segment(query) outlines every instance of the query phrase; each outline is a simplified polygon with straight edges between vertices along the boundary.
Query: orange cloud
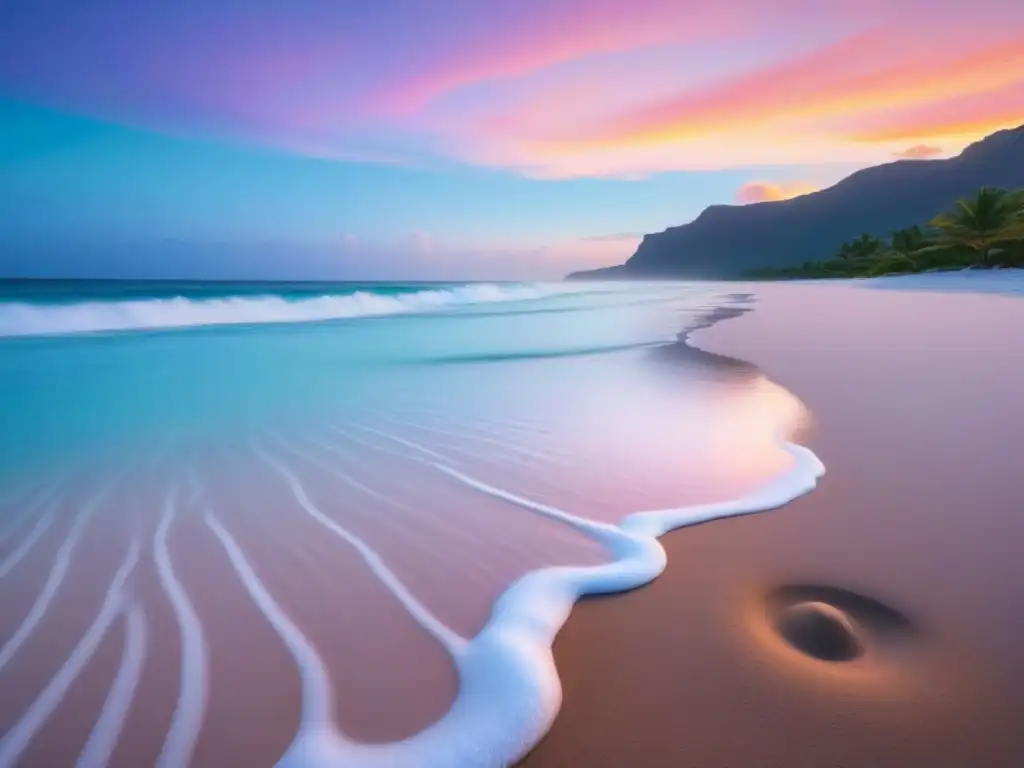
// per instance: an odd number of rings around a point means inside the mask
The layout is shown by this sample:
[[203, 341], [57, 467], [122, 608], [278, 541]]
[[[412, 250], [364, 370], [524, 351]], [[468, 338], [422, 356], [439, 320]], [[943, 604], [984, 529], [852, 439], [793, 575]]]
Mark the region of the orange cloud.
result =
[[746, 182], [739, 190], [736, 199], [739, 204], [746, 204], [785, 200], [819, 190], [817, 186], [804, 182], [775, 183], [759, 181]]
[[927, 159], [939, 156], [943, 153], [942, 147], [924, 144], [917, 144], [898, 152], [893, 153], [895, 157], [903, 159]]
[[592, 138], [598, 144], [648, 143], [697, 137], [724, 127], [793, 114], [796, 109], [804, 110], [826, 98], [835, 98], [836, 70], [864, 60], [877, 51], [882, 42], [877, 32], [857, 36], [800, 58], [754, 71], [711, 86], [614, 117], [598, 130]]
[[[774, 0], [393, 0], [383, 3], [308, 2], [302, 13], [193, 11], [165, 2], [168, 11], [131, 18], [131, 43], [109, 51], [107, 36], [77, 34], [83, 22], [118, 32], [116, 9], [61, 13], [18, 14], [15, 24], [0, 25], [0, 62], [0, 90], [24, 101], [180, 135], [266, 144], [292, 152], [358, 162], [428, 164], [439, 159], [505, 168], [540, 176], [597, 175], [632, 177], [664, 171], [786, 164], [872, 164], [914, 147], [940, 145], [949, 153], [990, 130], [1024, 121], [1024, 7], [1021, 0]], [[67, 43], [40, 46], [41, 39]]]
[[[980, 50], [967, 48], [965, 43], [936, 47], [933, 40], [908, 40], [900, 30], [877, 30], [860, 34], [795, 59], [761, 69], [671, 99], [621, 113], [582, 130], [570, 125], [560, 136], [538, 137], [532, 147], [550, 154], [566, 154], [649, 145], [679, 145], [689, 141], [701, 141], [714, 134], [729, 133], [742, 136], [796, 124], [837, 141], [847, 140], [842, 122], [873, 114], [884, 120], [886, 111], [947, 101], [954, 97], [1016, 86], [1024, 80], [1024, 29], [1002, 39], [988, 40]], [[1000, 116], [1004, 120], [1020, 111], [1015, 108]], [[892, 141], [899, 137], [890, 134], [878, 140]]]
[[871, 142], [918, 141], [931, 138], [984, 135], [1004, 127], [1013, 127], [1024, 123], [1024, 74], [1020, 74], [1018, 82], [1008, 87], [957, 95], [945, 100], [890, 111], [885, 114], [867, 116], [853, 132], [853, 138], [858, 141]]

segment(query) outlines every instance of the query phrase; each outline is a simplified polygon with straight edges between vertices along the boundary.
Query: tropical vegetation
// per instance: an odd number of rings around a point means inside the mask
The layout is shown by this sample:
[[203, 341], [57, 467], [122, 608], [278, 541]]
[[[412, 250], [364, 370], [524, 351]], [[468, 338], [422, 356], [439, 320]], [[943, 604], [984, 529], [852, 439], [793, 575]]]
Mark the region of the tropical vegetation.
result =
[[925, 228], [915, 225], [892, 232], [885, 239], [866, 233], [840, 246], [834, 259], [808, 262], [796, 267], [762, 269], [751, 273], [749, 277], [770, 279], [876, 276], [894, 274], [969, 268], [1024, 267], [1024, 190], [1013, 191], [992, 187], [982, 187], [973, 197], [957, 201], [950, 210], [936, 215]]

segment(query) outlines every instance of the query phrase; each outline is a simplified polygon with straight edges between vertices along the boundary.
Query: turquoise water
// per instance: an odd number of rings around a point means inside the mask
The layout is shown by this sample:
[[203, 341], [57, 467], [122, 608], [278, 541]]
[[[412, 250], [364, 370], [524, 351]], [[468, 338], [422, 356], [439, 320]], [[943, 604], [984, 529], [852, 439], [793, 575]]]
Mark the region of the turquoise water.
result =
[[367, 765], [503, 765], [537, 741], [557, 711], [559, 687], [549, 656], [550, 641], [578, 593], [634, 587], [659, 573], [661, 550], [653, 536], [676, 525], [770, 506], [813, 483], [814, 462], [779, 443], [779, 434], [802, 415], [800, 403], [749, 366], [701, 354], [678, 340], [717, 307], [747, 303], [715, 284], [243, 284], [48, 282], [0, 285], [0, 690], [0, 768], [16, 765]]
[[[472, 364], [615, 352], [673, 340], [690, 313], [709, 299], [705, 288], [623, 287], [578, 288], [559, 285], [328, 285], [48, 282], [6, 284], [0, 290], [0, 418], [5, 426], [0, 449], [0, 472], [23, 471], [26, 462], [47, 462], [58, 455], [123, 447], [129, 439], [145, 444], [189, 434], [225, 435], [286, 420], [317, 419], [322, 413], [418, 399], [458, 399], [459, 405], [483, 404], [510, 383], [503, 370], [472, 369]], [[441, 365], [461, 363], [460, 370], [440, 370]]]

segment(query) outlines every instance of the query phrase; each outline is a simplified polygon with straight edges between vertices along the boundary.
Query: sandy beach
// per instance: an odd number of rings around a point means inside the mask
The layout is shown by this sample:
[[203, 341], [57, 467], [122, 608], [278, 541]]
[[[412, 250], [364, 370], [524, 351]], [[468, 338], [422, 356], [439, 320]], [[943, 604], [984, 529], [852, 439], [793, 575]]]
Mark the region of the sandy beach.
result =
[[346, 2], [0, 0], [0, 768], [1024, 768], [1024, 104], [1024, 0], [876, 3], [739, 0], [410, 0]]
[[[813, 419], [797, 438], [820, 455], [828, 470], [817, 489], [779, 510], [677, 531], [662, 539], [670, 556], [667, 570], [656, 582], [629, 594], [585, 601], [577, 606], [554, 646], [564, 690], [564, 703], [552, 731], [521, 764], [528, 768], [563, 766], [766, 766], [846, 768], [928, 766], [1007, 768], [1024, 763], [1024, 733], [1017, 722], [1024, 707], [1023, 620], [1019, 611], [1024, 595], [1021, 457], [1024, 453], [1024, 410], [1019, 397], [1024, 364], [1020, 349], [1024, 302], [1010, 296], [1024, 285], [1020, 272], [937, 275], [843, 284], [760, 284], [754, 311], [695, 333], [693, 342], [705, 350], [751, 362], [806, 403]], [[859, 630], [866, 652], [852, 661], [830, 662], [810, 657], [781, 640], [772, 617], [776, 589], [793, 586], [848, 589], [903, 614], [907, 625], [888, 634], [864, 617]]]
[[[841, 283], [617, 285], [501, 311], [493, 306], [358, 322], [6, 342], [2, 359], [12, 375], [1, 421], [29, 453], [5, 453], [8, 482], [0, 487], [0, 768], [20, 766], [507, 766], [538, 742], [526, 766], [1006, 767], [1021, 765], [1024, 744], [1014, 715], [1024, 710], [1020, 557], [1021, 355], [1015, 353], [1024, 304], [1011, 294], [1024, 280], [1008, 271]], [[680, 529], [656, 542], [661, 531], [731, 513], [748, 515]], [[828, 472], [806, 449], [779, 443], [781, 429], [819, 455]], [[386, 365], [363, 359], [392, 349]], [[60, 396], [71, 377], [80, 397]]]
[[[715, 515], [748, 508], [742, 499], [769, 484], [788, 500], [810, 486], [819, 463], [805, 460], [794, 470], [773, 435], [804, 409], [784, 388], [677, 342], [679, 332], [744, 309], [720, 284], [677, 283], [592, 285], [562, 283], [528, 287], [407, 288], [382, 285], [367, 317], [311, 324], [311, 305], [348, 313], [366, 300], [346, 285], [313, 299], [293, 286], [276, 287], [285, 298], [250, 296], [251, 286], [218, 287], [228, 298], [209, 298], [209, 287], [134, 286], [149, 299], [122, 301], [125, 285], [105, 285], [106, 304], [74, 294], [63, 303], [0, 307], [0, 317], [30, 319], [32, 338], [0, 338], [0, 689], [0, 766], [183, 766], [495, 766], [511, 764], [542, 738], [557, 713], [561, 695], [549, 648], [578, 595], [629, 589], [660, 574], [665, 556], [654, 535], [692, 520], [687, 505], [721, 500]], [[183, 326], [228, 308], [249, 320], [283, 304], [295, 321]], [[45, 334], [83, 316], [90, 331]], [[640, 529], [619, 528], [624, 517], [651, 510]], [[451, 310], [408, 311], [448, 302]], [[141, 332], [156, 317], [162, 330]]]

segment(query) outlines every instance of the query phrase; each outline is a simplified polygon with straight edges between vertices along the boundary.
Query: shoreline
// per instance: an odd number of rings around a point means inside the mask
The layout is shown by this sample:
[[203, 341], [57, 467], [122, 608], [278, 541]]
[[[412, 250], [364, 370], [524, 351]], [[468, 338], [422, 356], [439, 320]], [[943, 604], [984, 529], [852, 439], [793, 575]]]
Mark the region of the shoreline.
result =
[[[813, 489], [825, 468], [813, 451], [788, 439], [798, 425], [787, 419], [773, 434], [773, 442], [793, 459], [791, 467], [740, 496], [721, 501], [631, 513], [616, 524], [600, 522], [523, 498], [475, 479], [439, 462], [434, 467], [465, 486], [573, 527], [600, 543], [612, 560], [595, 565], [551, 566], [529, 571], [500, 594], [483, 629], [469, 639], [435, 630], [431, 616], [421, 620], [417, 605], [406, 607], [444, 645], [457, 671], [460, 685], [450, 708], [430, 726], [396, 743], [366, 744], [346, 740], [322, 718], [303, 719], [298, 734], [277, 765], [304, 766], [310, 759], [321, 762], [353, 762], [362, 765], [517, 765], [533, 751], [557, 721], [563, 694], [561, 672], [553, 656], [553, 644], [578, 605], [586, 600], [629, 594], [658, 580], [669, 559], [662, 539], [667, 533], [709, 522], [776, 510]], [[714, 307], [662, 349], [686, 349], [716, 369], [718, 356], [699, 349], [690, 342], [690, 334], [747, 313], [750, 309], [726, 304]], [[722, 297], [733, 302], [750, 300], [747, 294]]]
[[[979, 425], [954, 415], [944, 429], [956, 432], [961, 442], [931, 445], [927, 433], [915, 438], [913, 430], [965, 398], [963, 387], [941, 387], [933, 413], [919, 401], [911, 419], [898, 394], [885, 391], [911, 367], [937, 376], [956, 361], [948, 348], [940, 361], [938, 345], [915, 348], [929, 330], [920, 317], [921, 307], [960, 313], [965, 308], [1024, 320], [1024, 305], [1001, 297], [863, 290], [858, 286], [757, 285], [757, 311], [698, 332], [694, 343], [713, 356], [748, 362], [804, 400], [816, 419], [804, 440], [830, 467], [820, 488], [771, 513], [697, 527], [662, 539], [670, 561], [663, 576], [642, 589], [605, 599], [580, 601], [554, 643], [566, 701], [550, 732], [519, 765], [528, 768], [568, 765], [721, 766], [746, 765], [835, 766], [1010, 766], [1024, 751], [1024, 739], [1007, 726], [1024, 701], [1015, 642], [1024, 640], [1024, 627], [1006, 610], [1023, 591], [1002, 582], [1022, 575], [1011, 554], [982, 556], [1024, 526], [998, 514], [1018, 493], [1005, 455], [990, 473], [976, 466], [968, 478], [952, 472], [987, 440], [988, 413]], [[807, 658], [780, 641], [764, 618], [770, 590], [801, 582], [853, 589], [909, 615], [921, 631], [894, 653], [881, 641], [868, 660], [844, 666]], [[974, 555], [965, 585], [937, 597], [921, 573], [942, 577], [949, 561], [962, 566], [964, 542]], [[998, 533], [955, 516], [971, 491], [988, 503], [984, 512], [998, 523]], [[909, 313], [906, 329], [890, 342], [901, 354], [885, 354], [885, 323]], [[987, 325], [976, 317], [954, 336], [961, 345]], [[916, 507], [916, 502], [956, 529], [960, 543]], [[860, 334], [839, 332], [854, 319], [871, 326]], [[987, 355], [974, 354], [968, 372], [984, 372]], [[913, 535], [945, 546], [921, 552]], [[1013, 403], [1004, 385], [993, 411]], [[898, 500], [903, 507], [888, 513], [874, 511]], [[880, 405], [887, 408], [874, 424], [865, 423]], [[1004, 358], [995, 368], [1020, 372]], [[988, 498], [980, 492], [998, 476]], [[925, 360], [913, 365], [913, 349]], [[870, 425], [881, 439], [869, 440]], [[804, 305], [787, 311], [787, 301]]]
[[[406, 447], [405, 478], [428, 475], [451, 494], [453, 510], [473, 510], [478, 523], [489, 501], [518, 508], [524, 519], [570, 529], [605, 550], [603, 558], [541, 559], [505, 585], [479, 626], [457, 628], [430, 598], [430, 579], [400, 566], [413, 540], [388, 546], [364, 520], [334, 517], [344, 500], [320, 449], [343, 456], [307, 433], [278, 439], [286, 458], [258, 442], [245, 457], [204, 446], [219, 457], [210, 467], [198, 458], [162, 488], [164, 462], [176, 446], [166, 445], [123, 482], [137, 507], [157, 511], [126, 519], [110, 489], [123, 478], [86, 478], [67, 503], [68, 514], [19, 584], [25, 607], [11, 617], [32, 616], [39, 593], [49, 622], [65, 619], [34, 586], [52, 579], [92, 590], [90, 600], [131, 600], [132, 611], [156, 603], [149, 616], [159, 626], [150, 660], [129, 664], [143, 687], [138, 710], [122, 708], [124, 739], [112, 744], [114, 765], [152, 761], [163, 743], [203, 764], [234, 755], [280, 755], [277, 765], [506, 765], [534, 746], [554, 721], [563, 694], [550, 646], [582, 596], [622, 592], [647, 584], [665, 569], [666, 553], [658, 537], [673, 528], [779, 506], [814, 485], [821, 465], [809, 451], [781, 440], [780, 433], [800, 407], [784, 395], [768, 409], [750, 408], [766, 453], [776, 457], [770, 472], [758, 473], [762, 456], [753, 450], [749, 484], [725, 502], [691, 505], [717, 482], [695, 474], [689, 497], [677, 497], [673, 475], [659, 470], [669, 494], [636, 495], [643, 481], [624, 485], [622, 497], [600, 507], [598, 492], [589, 497], [589, 517], [574, 516], [564, 498], [543, 496], [550, 507], [513, 494], [485, 468], [390, 433], [367, 429], [387, 444]], [[4, 708], [11, 736], [0, 739], [0, 755], [50, 764], [72, 761], [88, 735], [89, 716], [119, 668], [116, 657], [139, 644], [137, 625], [132, 639], [103, 635], [80, 652], [71, 631], [51, 632], [70, 648], [24, 646], [39, 653], [11, 671], [21, 693]], [[332, 574], [359, 603], [389, 605], [394, 614], [377, 609], [372, 616], [383, 637], [404, 621], [418, 643], [390, 662], [375, 652], [373, 635], [366, 647], [332, 628], [304, 580], [279, 578], [292, 569], [270, 570], [267, 562], [279, 562], [282, 539], [257, 511], [272, 509], [295, 557], [310, 565], [305, 548], [328, 532], [349, 548], [343, 558], [330, 551]], [[358, 691], [364, 669], [346, 668], [345, 649], [360, 654], [365, 669], [384, 662], [393, 676], [371, 692], [404, 683], [405, 731], [378, 740], [371, 720], [385, 709], [347, 707], [335, 693], [336, 674]], [[48, 721], [34, 718], [34, 693], [46, 685], [46, 670], [60, 665], [64, 653], [100, 659], [93, 668], [76, 668], [80, 694]], [[707, 306], [680, 301], [694, 329], [743, 310], [722, 308], [720, 291], [697, 292]], [[107, 550], [127, 546], [134, 582], [129, 596], [119, 575], [106, 594], [109, 565], [120, 561]], [[189, 721], [182, 727], [173, 694], [177, 680], [199, 681], [210, 693], [196, 704], [196, 683], [190, 683]], [[77, 549], [74, 574], [64, 578], [64, 565], [53, 571], [47, 552]], [[32, 618], [14, 626], [15, 643], [1, 649], [12, 655], [35, 630]], [[136, 543], [153, 535], [153, 559], [136, 568]], [[661, 389], [667, 406], [683, 406], [672, 374]], [[216, 641], [245, 626], [247, 642], [237, 650]], [[428, 690], [452, 696], [445, 711], [434, 713]], [[583, 460], [578, 478], [587, 482], [595, 465]], [[426, 663], [434, 651], [444, 654], [449, 666]], [[695, 412], [679, 424], [685, 431], [702, 419]], [[667, 348], [689, 349], [685, 334]], [[255, 680], [243, 672], [254, 663], [262, 670]], [[633, 390], [613, 388], [613, 404]], [[103, 615], [103, 632], [121, 614]], [[362, 475], [372, 484], [383, 464]], [[187, 558], [204, 567], [173, 568]], [[162, 595], [180, 595], [170, 610]], [[778, 474], [787, 453], [796, 460]], [[87, 624], [88, 617], [76, 612], [71, 621]], [[518, 529], [505, 527], [500, 535], [506, 540]], [[665, 456], [679, 455], [670, 439]], [[239, 729], [260, 725], [243, 739]], [[531, 493], [512, 478], [516, 493]], [[187, 595], [190, 608], [181, 609], [180, 596]], [[649, 362], [644, 351], [630, 361]], [[535, 538], [530, 555], [545, 544]], [[611, 360], [601, 373], [621, 364]]]
[[[620, 457], [658, 470], [625, 483], [593, 476], [600, 463], [579, 461], [580, 479], [593, 488], [585, 518], [564, 497], [541, 495], [551, 507], [529, 501], [534, 492], [471, 462], [462, 463], [393, 434], [386, 423], [376, 435], [421, 453], [420, 461], [403, 465], [406, 478], [432, 498], [442, 487], [452, 513], [497, 504], [514, 516], [559, 529], [573, 528], [606, 558], [582, 556], [570, 567], [553, 567], [542, 557], [501, 586], [499, 598], [466, 613], [464, 599], [447, 614], [426, 572], [402, 571], [408, 549], [392, 548], [356, 520], [333, 523], [338, 486], [316, 468], [329, 465], [284, 438], [280, 446], [304, 462], [299, 468], [280, 455], [257, 450], [253, 460], [272, 477], [256, 482], [248, 460], [223, 454], [199, 475], [173, 476], [171, 487], [161, 489], [160, 451], [123, 484], [133, 499], [163, 498], [162, 517], [134, 517], [134, 524], [165, 543], [173, 520], [176, 533], [166, 562], [188, 556], [207, 566], [181, 570], [182, 582], [209, 637], [226, 637], [224, 629], [251, 621], [244, 654], [223, 652], [227, 646], [211, 643], [209, 663], [232, 686], [213, 686], [209, 712], [190, 727], [197, 763], [220, 760], [225, 748], [253, 756], [282, 753], [281, 766], [343, 761], [367, 765], [506, 765], [540, 741], [526, 761], [549, 759], [548, 765], [678, 765], [683, 758], [702, 764], [763, 764], [759, 751], [729, 756], [735, 732], [756, 742], [763, 720], [804, 709], [793, 722], [775, 724], [775, 732], [821, 738], [820, 710], [828, 711], [830, 689], [867, 711], [888, 710], [877, 727], [902, 734], [893, 724], [936, 705], [930, 699], [903, 706], [920, 691], [952, 697], [954, 703], [981, 702], [979, 712], [1004, 699], [992, 693], [983, 662], [963, 656], [928, 610], [935, 596], [914, 590], [933, 587], [941, 572], [900, 595], [907, 574], [886, 574], [892, 563], [864, 549], [879, 548], [893, 532], [893, 522], [871, 517], [889, 501], [858, 501], [853, 515], [791, 519], [794, 508], [818, 509], [804, 498], [824, 472], [816, 454], [793, 442], [810, 434], [829, 462], [828, 487], [833, 487], [835, 466], [847, 495], [864, 483], [846, 451], [849, 437], [834, 441], [833, 422], [865, 429], [865, 414], [897, 405], [880, 423], [897, 432], [884, 437], [885, 453], [868, 439], [868, 459], [891, 452], [897, 458], [915, 449], [900, 448], [900, 418], [939, 393], [939, 406], [958, 403], [963, 390], [992, 399], [1009, 447], [1024, 428], [1005, 416], [1016, 390], [983, 388], [980, 380], [947, 392], [936, 355], [949, 355], [947, 327], [939, 338], [927, 309], [965, 301], [982, 309], [966, 313], [965, 328], [953, 332], [952, 347], [978, 340], [1005, 350], [1021, 317], [983, 314], [1017, 305], [967, 298], [904, 297], [841, 287], [781, 287], [767, 290], [757, 312], [750, 312], [749, 295], [718, 291], [686, 309], [691, 322], [671, 341], [630, 358], [645, 369], [641, 382], [659, 380], [645, 417], [665, 421], [663, 453], [649, 453], [652, 432], [643, 431]], [[69, 701], [37, 740], [38, 723], [22, 713], [38, 686], [28, 678], [61, 661], [61, 649], [39, 644], [39, 655], [16, 669], [22, 694], [6, 703], [5, 716], [15, 722], [20, 740], [0, 739], [6, 755], [26, 750], [27, 760], [72, 761], [90, 718], [129, 640], [110, 636], [97, 651], [97, 666], [82, 673], [81, 696]], [[289, 538], [290, 555], [301, 558], [307, 543], [322, 540], [324, 525], [354, 549], [341, 558], [331, 546], [315, 550], [328, 559], [316, 568], [319, 586], [347, 582], [356, 603], [390, 605], [394, 614], [373, 613], [378, 629], [362, 646], [325, 619], [305, 580], [268, 581], [281, 605], [262, 599], [260, 573], [276, 576], [265, 567], [284, 553], [271, 529], [253, 523], [251, 509], [272, 509]], [[150, 732], [139, 739], [135, 725], [128, 725], [114, 765], [152, 760], [172, 712], [174, 677], [164, 678], [165, 658], [175, 658], [186, 639], [174, 630], [177, 619], [161, 601], [166, 573], [147, 566], [131, 589], [136, 608], [156, 602], [149, 617], [166, 630], [156, 634], [155, 653], [141, 668], [147, 712], [131, 712]], [[852, 617], [867, 651], [849, 665], [824, 668], [797, 653], [774, 631], [794, 601], [826, 601]], [[118, 496], [97, 508], [96, 519], [68, 581], [98, 599], [123, 553], [139, 533], [125, 527]], [[46, 579], [54, 548], [76, 545], [79, 526], [115, 481], [84, 477], [66, 500], [68, 539], [57, 526], [22, 575], [24, 610], [39, 593], [31, 587]], [[878, 334], [884, 339], [901, 312], [906, 316], [892, 329], [924, 335], [923, 369], [908, 377], [886, 369], [894, 360], [878, 359]], [[991, 635], [1017, 648], [1010, 607], [1024, 595], [1004, 590], [973, 601], [983, 613], [959, 621], [968, 628], [988, 621]], [[393, 732], [376, 730], [380, 709], [350, 702], [345, 691], [361, 688], [387, 702], [389, 681], [404, 686], [402, 725]], [[701, 424], [709, 412], [714, 461], [696, 470], [686, 451], [676, 451]], [[918, 513], [898, 524], [891, 557], [907, 558], [930, 529]], [[390, 661], [377, 655], [375, 638], [395, 631], [402, 620], [421, 642]], [[1005, 383], [1018, 381], [1023, 365], [1004, 354], [992, 370], [988, 350], [965, 369], [1000, 375]], [[974, 519], [961, 516], [945, 521], [951, 542], [980, 554], [991, 539], [970, 540], [978, 531], [959, 527]], [[960, 710], [925, 717], [930, 726], [959, 718], [996, 745], [1008, 739]], [[816, 413], [840, 407], [810, 433], [805, 404], [767, 378], [766, 372], [800, 392]], [[628, 441], [630, 389], [618, 389], [608, 402], [628, 414], [614, 440]], [[53, 622], [87, 622], [87, 598], [50, 617]], [[705, 388], [714, 396], [689, 409], [680, 384]], [[914, 503], [939, 509], [955, 495], [946, 490], [935, 500], [914, 491]], [[1015, 563], [1001, 555], [982, 561], [979, 573], [997, 566], [1012, 576]], [[1013, 461], [1019, 450], [987, 457], [1003, 478], [1017, 476], [998, 462]], [[746, 485], [725, 486], [712, 479], [725, 466], [730, 476], [750, 478]], [[368, 671], [383, 661], [394, 674], [374, 686]], [[263, 725], [236, 747], [237, 730], [265, 718]], [[855, 382], [835, 402], [835, 375]], [[365, 481], [372, 486], [389, 468], [368, 466]], [[945, 412], [933, 403], [922, 411], [927, 425]], [[924, 447], [961, 444], [948, 438], [924, 440]], [[759, 689], [756, 708], [736, 695]], [[262, 669], [259, 679], [249, 680], [244, 667], [255, 663]], [[594, 370], [612, 374], [621, 361], [611, 360]], [[442, 654], [451, 667], [429, 662], [427, 653]], [[913, 397], [888, 388], [909, 381]], [[809, 767], [819, 768], [826, 754], [819, 749]], [[73, 645], [74, 634], [60, 631], [53, 636]], [[693, 527], [685, 536], [662, 536], [681, 527]], [[975, 423], [956, 428], [977, 439]], [[533, 556], [547, 539], [538, 537], [528, 549]], [[1012, 541], [1015, 530], [1007, 530], [995, 542]], [[369, 565], [373, 578], [352, 579]], [[334, 675], [347, 682], [335, 696]], [[800, 766], [790, 753], [779, 764]], [[314, 439], [333, 456], [347, 456]], [[960, 467], [946, 455], [941, 466]], [[273, 696], [255, 695], [269, 684]], [[503, 537], [526, 528], [503, 528]], [[358, 653], [362, 663], [345, 668]], [[564, 687], [566, 710], [559, 714]], [[416, 584], [416, 596], [402, 585]]]

